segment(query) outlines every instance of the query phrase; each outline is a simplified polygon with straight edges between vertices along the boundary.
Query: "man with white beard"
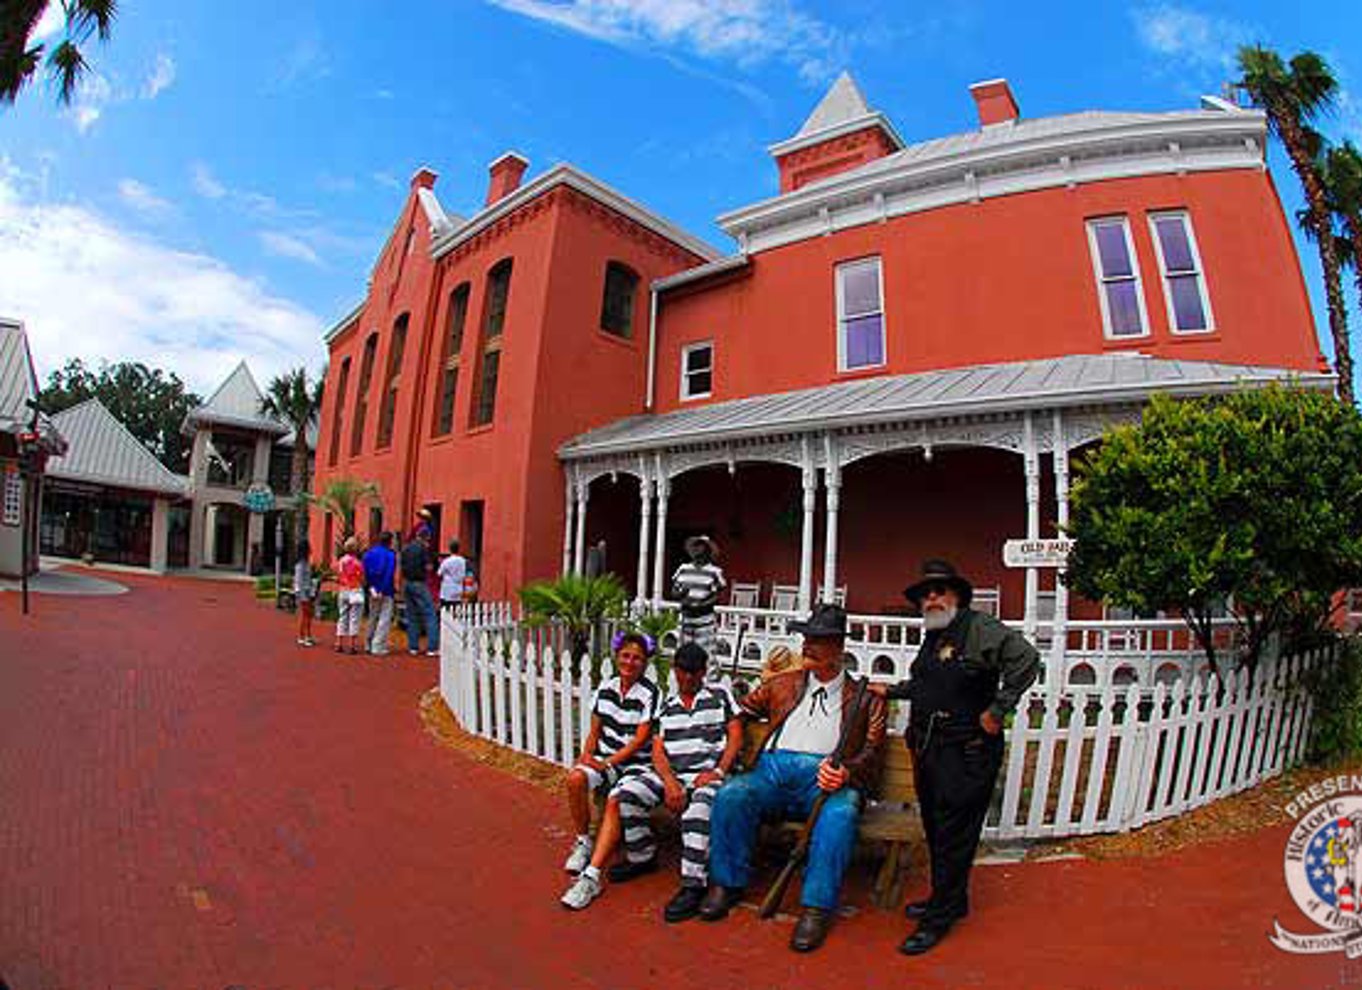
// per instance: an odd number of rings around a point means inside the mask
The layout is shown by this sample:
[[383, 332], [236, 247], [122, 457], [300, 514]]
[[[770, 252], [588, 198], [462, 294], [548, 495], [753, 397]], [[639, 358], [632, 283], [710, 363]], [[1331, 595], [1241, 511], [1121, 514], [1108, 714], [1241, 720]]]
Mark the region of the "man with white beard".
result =
[[991, 616], [971, 609], [972, 587], [949, 562], [933, 559], [925, 562], [922, 579], [904, 590], [905, 597], [922, 610], [925, 637], [910, 670], [910, 681], [871, 687], [885, 698], [910, 700], [911, 714], [906, 740], [913, 754], [916, 791], [929, 850], [932, 893], [926, 900], [908, 904], [905, 913], [919, 924], [899, 948], [910, 956], [930, 951], [968, 911], [969, 874], [1003, 756], [1003, 721], [1039, 674], [1040, 654], [1022, 635]]

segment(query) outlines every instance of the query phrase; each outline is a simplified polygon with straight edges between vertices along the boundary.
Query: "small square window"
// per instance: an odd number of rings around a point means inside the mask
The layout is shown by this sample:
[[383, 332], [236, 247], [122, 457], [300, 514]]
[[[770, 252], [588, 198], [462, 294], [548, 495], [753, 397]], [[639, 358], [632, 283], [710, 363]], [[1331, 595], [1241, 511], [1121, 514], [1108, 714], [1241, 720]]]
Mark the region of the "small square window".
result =
[[709, 397], [712, 393], [713, 363], [713, 342], [705, 342], [686, 346], [682, 351], [681, 370], [681, 399], [685, 400]]

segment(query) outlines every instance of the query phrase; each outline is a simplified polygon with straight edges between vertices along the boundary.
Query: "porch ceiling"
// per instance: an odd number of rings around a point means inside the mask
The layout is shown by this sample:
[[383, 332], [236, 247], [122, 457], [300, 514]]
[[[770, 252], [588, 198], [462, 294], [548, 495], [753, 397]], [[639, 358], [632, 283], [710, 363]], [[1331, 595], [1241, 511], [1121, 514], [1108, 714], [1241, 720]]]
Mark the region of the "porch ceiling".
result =
[[894, 422], [1143, 401], [1155, 393], [1187, 396], [1229, 391], [1244, 385], [1292, 380], [1303, 386], [1324, 389], [1333, 386], [1334, 375], [1272, 367], [1172, 360], [1127, 353], [1075, 355], [1013, 363], [974, 366], [856, 380], [821, 387], [749, 397], [662, 414], [632, 416], [575, 437], [559, 448], [560, 458], [569, 461], [606, 454], [649, 451], [669, 447]]

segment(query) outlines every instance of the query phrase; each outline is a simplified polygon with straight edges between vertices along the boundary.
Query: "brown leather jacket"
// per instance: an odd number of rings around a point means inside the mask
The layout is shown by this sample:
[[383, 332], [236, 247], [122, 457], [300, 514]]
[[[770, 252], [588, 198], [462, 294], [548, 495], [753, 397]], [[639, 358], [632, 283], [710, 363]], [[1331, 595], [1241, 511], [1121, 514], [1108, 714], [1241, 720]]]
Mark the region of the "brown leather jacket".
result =
[[[847, 738], [843, 763], [851, 773], [851, 785], [869, 797], [874, 794], [878, 785], [886, 731], [886, 702], [876, 695], [866, 692]], [[739, 705], [746, 717], [769, 720], [769, 732], [775, 732], [803, 698], [807, 682], [804, 669], [797, 668], [776, 674], [740, 700]], [[841, 696], [843, 721], [849, 718], [856, 691], [856, 680], [844, 673], [846, 679]]]

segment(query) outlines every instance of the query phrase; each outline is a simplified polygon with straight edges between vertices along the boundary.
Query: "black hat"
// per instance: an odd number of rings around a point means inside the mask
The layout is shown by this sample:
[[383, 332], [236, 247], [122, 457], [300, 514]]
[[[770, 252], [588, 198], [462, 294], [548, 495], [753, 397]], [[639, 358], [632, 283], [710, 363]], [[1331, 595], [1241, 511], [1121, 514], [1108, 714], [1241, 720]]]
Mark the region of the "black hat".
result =
[[904, 590], [903, 595], [915, 605], [920, 605], [929, 587], [937, 585], [945, 585], [957, 593], [962, 607], [967, 607], [972, 599], [973, 590], [971, 584], [957, 572], [953, 565], [943, 559], [929, 559], [923, 563], [921, 579]]
[[847, 614], [845, 609], [840, 606], [829, 603], [820, 603], [814, 607], [807, 620], [790, 622], [787, 626], [789, 631], [808, 637], [845, 637], [847, 633]]
[[693, 641], [681, 645], [676, 651], [673, 658], [673, 668], [688, 672], [700, 672], [705, 670], [708, 664], [709, 658], [708, 654], [704, 647]]

